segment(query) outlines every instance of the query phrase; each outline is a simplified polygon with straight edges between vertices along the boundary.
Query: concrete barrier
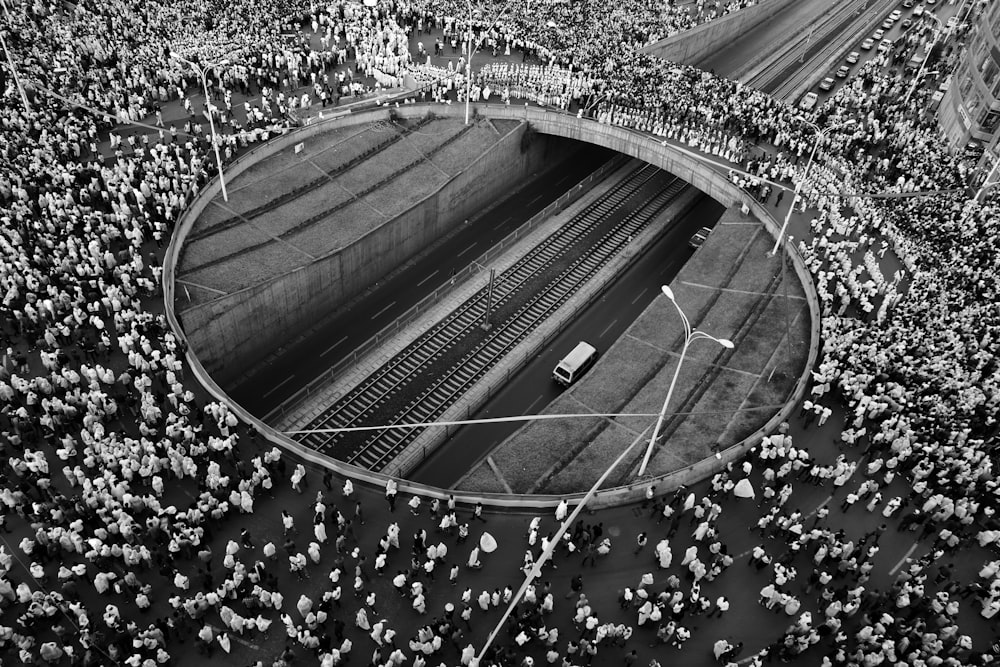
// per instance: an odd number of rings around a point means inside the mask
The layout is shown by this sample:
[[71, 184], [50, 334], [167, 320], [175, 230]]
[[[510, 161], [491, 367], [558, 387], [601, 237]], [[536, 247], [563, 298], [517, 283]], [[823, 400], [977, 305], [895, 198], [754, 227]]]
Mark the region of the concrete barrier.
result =
[[[708, 155], [700, 154], [641, 132], [535, 107], [517, 107], [476, 104], [476, 113], [490, 118], [525, 119], [540, 133], [572, 138], [608, 147], [658, 166], [680, 177], [727, 206], [740, 205], [752, 211], [775, 239], [781, 226], [768, 209], [729, 179], [728, 170], [735, 165]], [[794, 247], [786, 243], [784, 247], [803, 286], [811, 317], [810, 347], [804, 370], [785, 406], [752, 435], [711, 457], [658, 478], [637, 480], [631, 484], [599, 491], [590, 502], [591, 507], [611, 506], [636, 501], [643, 497], [646, 484], [656, 483], [659, 494], [667, 493], [682, 485], [690, 485], [722, 470], [728, 463], [736, 461], [763, 436], [776, 430], [781, 422], [788, 420], [807, 390], [810, 373], [817, 359], [820, 343], [820, 310], [818, 297], [809, 272]], [[232, 401], [216, 383], [189, 346], [186, 357], [193, 374], [216, 399], [228, 403], [240, 418], [251, 425], [267, 440], [301, 458], [311, 466], [329, 469], [363, 483], [382, 486], [390, 476], [369, 471], [322, 455], [275, 431]], [[217, 177], [209, 182], [181, 217], [165, 255], [163, 281], [166, 316], [175, 334], [186, 342], [187, 338], [179, 325], [174, 308], [176, 262], [180, 248], [195, 219], [206, 203], [221, 191]], [[532, 510], [553, 507], [564, 497], [572, 503], [582, 500], [584, 493], [564, 496], [453, 493], [459, 503], [477, 503], [499, 508]], [[424, 115], [429, 107], [439, 116], [464, 116], [463, 107], [419, 104], [399, 108], [401, 115]], [[398, 491], [445, 499], [451, 492], [444, 489], [401, 480]], [[296, 132], [291, 132], [291, 142], [297, 141]]]
[[[331, 313], [344, 306], [395, 267], [403, 264], [468, 218], [473, 218], [526, 173], [540, 168], [550, 155], [550, 141], [543, 137], [525, 148], [523, 140], [527, 127], [524, 123], [501, 136], [467, 167], [404, 212], [380, 223], [347, 245], [292, 267], [282, 274], [180, 311], [183, 326], [207, 369], [225, 382], [240, 374], [243, 365], [263, 357], [315, 323], [315, 313]], [[329, 122], [320, 122], [283, 136], [236, 162], [228, 179], [260, 161], [330, 127]], [[389, 114], [384, 108], [345, 116], [332, 122], [344, 125], [363, 125], [386, 120]], [[207, 205], [208, 199], [200, 196], [197, 213]], [[421, 116], [435, 110], [423, 106]]]

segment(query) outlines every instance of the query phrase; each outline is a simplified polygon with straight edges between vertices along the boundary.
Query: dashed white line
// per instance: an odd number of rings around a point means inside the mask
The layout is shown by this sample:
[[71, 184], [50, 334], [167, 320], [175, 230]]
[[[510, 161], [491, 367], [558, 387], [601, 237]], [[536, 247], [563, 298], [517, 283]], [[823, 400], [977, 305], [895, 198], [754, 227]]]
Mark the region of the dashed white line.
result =
[[543, 399], [543, 395], [539, 395], [528, 407], [525, 411], [525, 414], [532, 414], [532, 411], [534, 407], [537, 403]]
[[320, 355], [322, 357], [324, 356], [336, 347], [343, 343], [343, 342], [347, 340], [347, 336], [344, 336], [336, 342], [324, 350]]
[[544, 195], [540, 194], [534, 198], [529, 202], [528, 201], [528, 206], [530, 206], [540, 199], [540, 198]]
[[370, 319], [374, 320], [384, 313], [397, 303], [393, 301], [373, 315]]
[[460, 252], [455, 256], [460, 257], [473, 248], [478, 244], [478, 242], [474, 242]]
[[277, 385], [276, 385], [266, 392], [261, 395], [266, 398], [266, 397], [273, 393], [282, 386], [286, 384], [294, 378], [294, 375], [291, 375]]
[[429, 280], [440, 271], [436, 270], [435, 270], [425, 278], [419, 282], [417, 284], [418, 287], [421, 286]]
[[606, 333], [614, 326], [617, 321], [617, 318], [610, 323], [608, 325], [604, 330], [603, 329], [599, 335], [599, 338], [603, 338]]
[[646, 287], [641, 290], [631, 302], [633, 304], [635, 304], [649, 288], [647, 287]]

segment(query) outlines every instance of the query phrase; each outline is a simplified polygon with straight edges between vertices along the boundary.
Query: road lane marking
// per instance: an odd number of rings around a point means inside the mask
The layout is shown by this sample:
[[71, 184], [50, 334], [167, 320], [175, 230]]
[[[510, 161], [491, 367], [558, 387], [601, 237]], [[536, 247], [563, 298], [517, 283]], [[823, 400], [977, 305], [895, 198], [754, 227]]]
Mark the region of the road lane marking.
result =
[[341, 339], [334, 343], [321, 353], [320, 356], [323, 357], [333, 349], [341, 344], [347, 340], [347, 336], [341, 337]]
[[478, 242], [474, 242], [456, 255], [458, 257], [460, 257], [473, 248], [478, 244]]
[[540, 395], [526, 408], [525, 413], [527, 414], [531, 414], [534, 407], [537, 403], [543, 399], [543, 395]]
[[382, 309], [373, 315], [370, 319], [374, 320], [384, 313], [397, 303], [393, 301]]
[[429, 280], [440, 271], [436, 270], [430, 274], [425, 278], [416, 284], [419, 288], [421, 286]]
[[607, 331], [611, 329], [615, 324], [617, 322], [617, 318], [616, 318], [599, 334], [599, 338], [603, 338]]
[[894, 575], [897, 570], [901, 568], [906, 561], [912, 554], [916, 549], [920, 542], [915, 542], [906, 553], [894, 567], [889, 570], [888, 575]]
[[294, 378], [294, 373], [281, 382], [273, 387], [261, 396], [265, 398], [276, 391], [278, 389], [289, 382]]
[[509, 216], [493, 227], [494, 230], [498, 229], [503, 226], [509, 221], [512, 219], [512, 216]]
[[631, 304], [635, 304], [649, 288], [647, 287], [646, 287], [641, 290], [631, 302]]
[[529, 200], [528, 204], [529, 207], [537, 201], [544, 195], [540, 194], [534, 198], [530, 201]]

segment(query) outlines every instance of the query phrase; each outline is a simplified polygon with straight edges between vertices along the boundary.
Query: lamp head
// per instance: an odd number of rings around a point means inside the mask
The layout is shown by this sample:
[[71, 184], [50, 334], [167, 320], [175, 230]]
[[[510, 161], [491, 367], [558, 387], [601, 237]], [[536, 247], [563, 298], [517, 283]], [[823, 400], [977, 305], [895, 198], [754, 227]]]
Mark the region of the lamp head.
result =
[[668, 298], [672, 301], [676, 300], [675, 299], [674, 295], [670, 287], [664, 284], [661, 288], [662, 293]]
[[734, 344], [728, 339], [717, 339], [717, 342], [724, 347], [728, 349], [734, 349]]

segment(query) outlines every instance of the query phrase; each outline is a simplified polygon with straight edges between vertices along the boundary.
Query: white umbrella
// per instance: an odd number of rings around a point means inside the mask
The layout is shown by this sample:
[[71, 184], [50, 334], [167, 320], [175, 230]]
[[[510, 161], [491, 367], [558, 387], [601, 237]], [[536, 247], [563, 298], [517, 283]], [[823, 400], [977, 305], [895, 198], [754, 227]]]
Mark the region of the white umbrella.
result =
[[484, 553], [491, 553], [496, 550], [498, 545], [496, 540], [489, 532], [484, 532], [480, 539], [480, 547]]
[[733, 492], [736, 497], [743, 498], [755, 498], [755, 493], [753, 487], [747, 478], [743, 478], [734, 486]]

